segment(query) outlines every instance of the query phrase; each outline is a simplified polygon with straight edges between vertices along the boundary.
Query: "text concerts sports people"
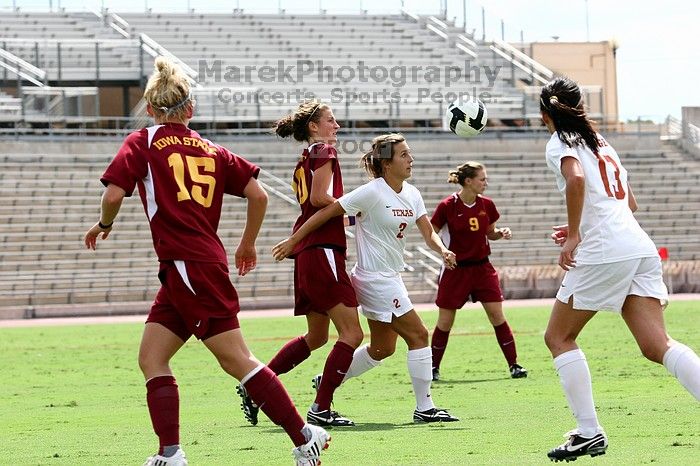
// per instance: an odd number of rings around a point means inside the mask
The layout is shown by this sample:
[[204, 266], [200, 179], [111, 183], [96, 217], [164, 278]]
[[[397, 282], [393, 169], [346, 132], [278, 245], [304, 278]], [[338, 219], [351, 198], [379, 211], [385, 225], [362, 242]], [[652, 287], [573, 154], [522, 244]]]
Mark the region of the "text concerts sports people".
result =
[[[301, 241], [294, 249], [295, 315], [305, 315], [307, 322], [308, 332], [286, 343], [270, 361], [268, 367], [277, 375], [287, 373], [308, 358], [312, 352], [326, 344], [329, 336], [329, 325], [332, 320], [340, 337], [328, 355], [322, 376], [314, 379], [317, 390], [316, 397], [307, 414], [307, 422], [320, 426], [354, 426], [353, 421], [330, 409], [335, 390], [341, 383], [353, 358], [353, 353], [364, 338], [357, 312], [357, 300], [345, 267], [346, 242], [343, 219], [339, 217], [331, 220]], [[294, 226], [294, 232], [315, 213], [333, 202], [343, 194], [342, 176], [336, 150], [338, 124], [330, 107], [316, 100], [310, 100], [301, 103], [295, 112], [277, 121], [275, 132], [282, 137], [292, 136], [298, 141], [308, 142], [294, 170], [292, 185], [302, 211]], [[257, 422], [258, 407], [239, 387], [244, 415], [254, 426]]]
[[100, 180], [107, 187], [103, 195], [100, 221], [86, 232], [84, 242], [88, 248], [95, 249], [97, 238], [107, 239], [124, 197], [130, 196], [137, 185], [151, 231], [160, 266], [159, 276], [162, 286], [149, 313], [141, 342], [139, 364], [146, 380], [148, 410], [160, 445], [158, 453], [148, 459], [146, 465], [186, 465], [188, 460], [180, 446], [179, 429], [179, 392], [169, 361], [191, 335], [195, 335], [216, 357], [224, 371], [239, 380], [257, 403], [273, 422], [283, 427], [296, 446], [292, 451], [297, 465], [317, 465], [321, 451], [331, 437], [321, 428], [304, 423], [283, 386], [274, 373], [251, 354], [244, 341], [237, 317], [239, 306], [237, 294], [230, 280], [225, 249], [217, 233], [224, 194], [246, 197], [248, 204], [246, 225], [235, 254], [235, 260], [239, 275], [244, 275], [256, 266], [255, 242], [266, 210], [267, 196], [256, 180], [259, 168], [222, 147], [202, 138], [187, 126], [193, 114], [194, 104], [186, 76], [168, 59], [158, 57], [144, 94], [149, 114], [155, 118], [155, 125], [130, 134]]
[[446, 248], [431, 227], [422, 198], [418, 190], [406, 181], [411, 175], [413, 158], [404, 137], [399, 134], [386, 134], [373, 139], [372, 150], [363, 156], [362, 163], [373, 180], [349, 193], [315, 214], [289, 238], [275, 246], [272, 253], [278, 261], [287, 257], [306, 236], [322, 225], [344, 214], [357, 215], [356, 238], [358, 261], [352, 270], [351, 277], [362, 312], [368, 320], [371, 336], [370, 344], [357, 349], [344, 380], [356, 377], [378, 365], [381, 361], [394, 353], [398, 335], [402, 337], [408, 346], [407, 362], [416, 400], [416, 408], [413, 415], [414, 422], [458, 421], [447, 410], [435, 407], [430, 394], [432, 358], [427, 329], [414, 309], [400, 274], [405, 267], [403, 256], [408, 230], [416, 224], [429, 248], [439, 253], [448, 267], [454, 267], [455, 255]]
[[663, 309], [669, 297], [662, 279], [662, 266], [655, 245], [639, 225], [633, 214], [638, 206], [629, 184], [627, 173], [616, 152], [601, 135], [595, 132], [586, 116], [581, 91], [576, 83], [565, 77], [558, 77], [544, 86], [540, 95], [540, 109], [543, 120], [552, 135], [546, 147], [546, 163], [555, 175], [558, 189], [566, 199], [568, 225], [556, 227], [552, 237], [562, 248], [558, 263], [566, 272], [556, 298], [545, 335], [545, 341], [550, 351], [570, 408], [577, 422], [576, 429], [566, 434], [568, 441], [547, 454], [554, 461], [575, 459], [579, 456], [604, 454], [608, 445], [607, 436], [599, 424], [592, 393], [591, 378], [586, 358], [576, 342], [577, 336], [598, 310], [620, 313], [645, 357], [664, 366], [696, 399], [700, 400], [700, 358], [688, 347], [670, 338], [665, 329]]
[[436, 304], [439, 308], [439, 316], [432, 336], [433, 380], [440, 380], [440, 364], [447, 346], [450, 331], [454, 323], [456, 310], [462, 308], [469, 299], [481, 302], [490, 322], [493, 326], [496, 338], [506, 360], [512, 378], [522, 378], [527, 376], [527, 371], [517, 363], [517, 351], [514, 337], [502, 309], [503, 294], [500, 287], [498, 273], [489, 261], [490, 249], [489, 241], [504, 239], [511, 240], [512, 234], [508, 227], [497, 228], [496, 223], [500, 216], [493, 201], [482, 195], [488, 185], [486, 168], [478, 162], [467, 162], [449, 172], [448, 182], [460, 185], [461, 190], [442, 200], [436, 208], [430, 221], [447, 247], [456, 254], [457, 266], [453, 269], [442, 269], [440, 276]]

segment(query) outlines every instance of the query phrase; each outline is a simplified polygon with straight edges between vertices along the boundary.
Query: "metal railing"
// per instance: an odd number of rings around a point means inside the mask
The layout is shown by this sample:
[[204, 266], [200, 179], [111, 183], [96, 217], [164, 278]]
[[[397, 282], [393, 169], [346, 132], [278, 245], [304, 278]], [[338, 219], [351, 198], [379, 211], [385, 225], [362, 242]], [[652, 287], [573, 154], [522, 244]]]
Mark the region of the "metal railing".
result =
[[494, 52], [503, 58], [507, 60], [514, 66], [520, 69], [530, 76], [533, 84], [537, 81], [542, 84], [545, 84], [551, 80], [554, 74], [550, 69], [528, 56], [505, 41], [494, 39], [489, 48]]

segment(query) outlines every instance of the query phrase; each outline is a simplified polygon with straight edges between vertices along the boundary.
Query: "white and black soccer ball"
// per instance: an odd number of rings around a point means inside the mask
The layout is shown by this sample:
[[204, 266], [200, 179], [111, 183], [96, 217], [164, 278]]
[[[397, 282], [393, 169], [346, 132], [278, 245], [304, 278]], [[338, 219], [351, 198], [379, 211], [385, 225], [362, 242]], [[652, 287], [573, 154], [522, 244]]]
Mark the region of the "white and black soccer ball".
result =
[[481, 133], [485, 127], [487, 122], [487, 111], [485, 105], [479, 99], [473, 98], [462, 98], [450, 103], [446, 111], [444, 121], [444, 126], [460, 137], [469, 138], [473, 137]]

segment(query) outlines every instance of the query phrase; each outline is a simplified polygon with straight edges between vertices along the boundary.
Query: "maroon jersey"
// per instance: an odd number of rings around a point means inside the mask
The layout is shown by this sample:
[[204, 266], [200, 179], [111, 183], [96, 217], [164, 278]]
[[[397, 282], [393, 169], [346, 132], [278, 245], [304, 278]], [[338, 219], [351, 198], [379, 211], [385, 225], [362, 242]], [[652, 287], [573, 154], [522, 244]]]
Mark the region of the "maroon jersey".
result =
[[[300, 160], [296, 166], [292, 183], [292, 187], [300, 204], [301, 212], [294, 225], [293, 230], [294, 232], [315, 213], [321, 209], [313, 206], [310, 201], [314, 172], [327, 163], [331, 163], [333, 173], [330, 186], [327, 193], [338, 200], [343, 194], [342, 176], [337, 157], [337, 152], [333, 146], [321, 143], [315, 143], [304, 150]], [[310, 247], [322, 246], [338, 250], [344, 253], [346, 249], [346, 241], [342, 215], [332, 218], [323, 225], [308, 235], [298, 243], [294, 250], [295, 254]]]
[[467, 206], [456, 193], [440, 201], [431, 219], [432, 224], [441, 229], [440, 235], [445, 245], [456, 254], [457, 261], [478, 261], [487, 258], [490, 254], [490, 246], [486, 235], [490, 225], [496, 222], [500, 216], [492, 200], [486, 197], [478, 195], [473, 206]]
[[128, 197], [137, 186], [149, 222], [155, 249], [159, 260], [184, 260], [227, 263], [226, 251], [217, 233], [224, 193], [243, 197], [243, 191], [250, 179], [257, 177], [260, 168], [222, 147], [202, 138], [198, 133], [181, 124], [157, 125], [134, 132], [129, 135], [101, 178], [102, 183], [106, 186], [111, 183], [125, 190]]

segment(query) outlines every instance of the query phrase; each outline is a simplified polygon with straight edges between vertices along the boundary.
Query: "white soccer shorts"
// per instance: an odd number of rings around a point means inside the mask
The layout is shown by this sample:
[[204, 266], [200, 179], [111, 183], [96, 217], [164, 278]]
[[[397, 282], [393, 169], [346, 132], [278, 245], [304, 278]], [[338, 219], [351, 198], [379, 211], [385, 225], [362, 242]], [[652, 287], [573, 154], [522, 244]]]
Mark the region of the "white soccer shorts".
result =
[[360, 312], [368, 319], [388, 323], [392, 323], [392, 316], [400, 317], [413, 309], [413, 306], [404, 283], [399, 273], [366, 272], [360, 269], [355, 265], [351, 271], [350, 277], [360, 306]]
[[593, 265], [579, 265], [566, 272], [556, 297], [560, 302], [567, 303], [573, 294], [573, 308], [583, 310], [620, 312], [627, 296], [634, 295], [659, 299], [664, 307], [668, 302], [668, 291], [663, 281], [661, 259], [657, 256], [640, 258], [610, 263]]

